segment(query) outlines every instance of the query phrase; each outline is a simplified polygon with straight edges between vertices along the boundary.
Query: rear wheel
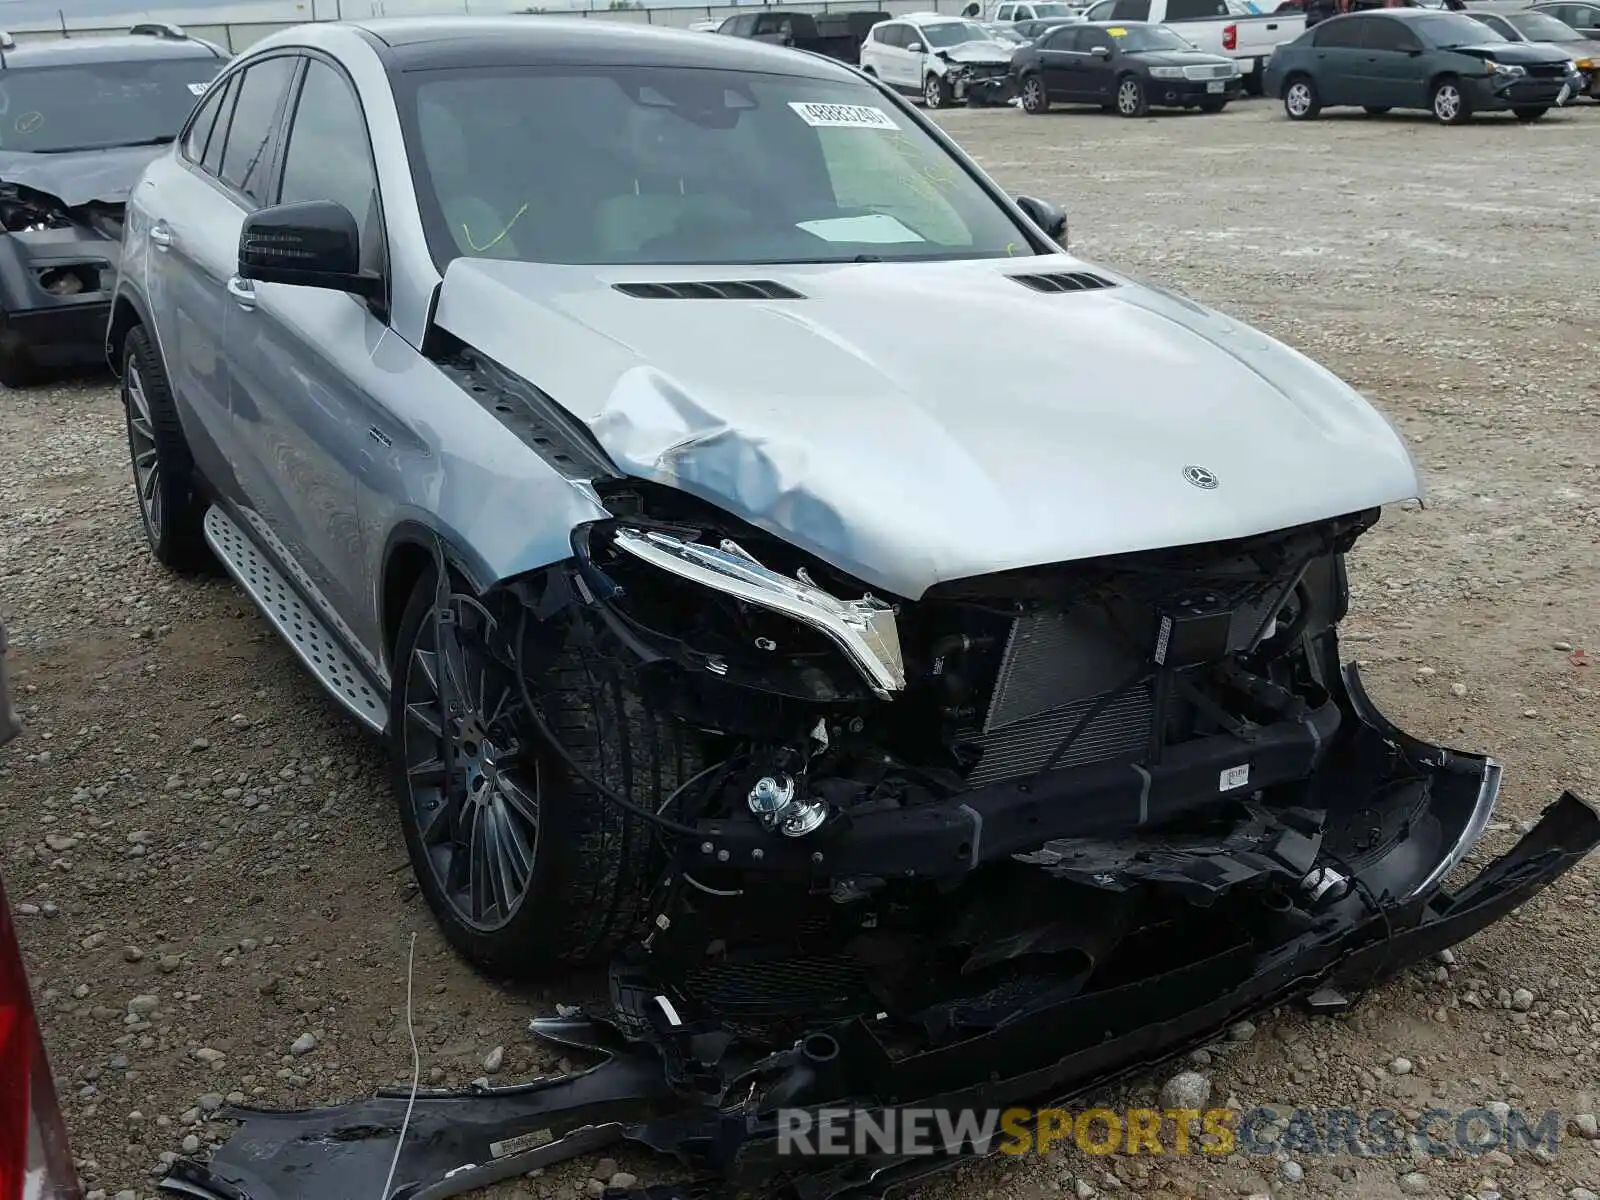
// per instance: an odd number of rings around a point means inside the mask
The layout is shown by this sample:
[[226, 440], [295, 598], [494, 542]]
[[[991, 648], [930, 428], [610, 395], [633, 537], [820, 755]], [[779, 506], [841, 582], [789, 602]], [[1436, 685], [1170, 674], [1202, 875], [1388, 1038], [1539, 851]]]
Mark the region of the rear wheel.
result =
[[1470, 120], [1472, 114], [1465, 94], [1458, 80], [1453, 77], [1446, 77], [1435, 84], [1430, 97], [1430, 108], [1437, 121], [1446, 124], [1463, 124]]
[[1245, 94], [1252, 96], [1260, 96], [1264, 94], [1264, 76], [1265, 64], [1264, 60], [1257, 59], [1251, 72], [1243, 76], [1242, 87]]
[[1149, 110], [1148, 100], [1142, 85], [1136, 76], [1126, 75], [1118, 80], [1115, 96], [1116, 111], [1123, 117], [1141, 117], [1147, 115]]
[[1308, 76], [1298, 75], [1290, 78], [1284, 86], [1283, 101], [1286, 113], [1291, 120], [1314, 120], [1320, 113], [1322, 105], [1314, 84]]
[[1387, 114], [1391, 111], [1391, 106], [1364, 106], [1365, 113], [1372, 116], [1379, 116]]
[[1040, 114], [1048, 112], [1050, 101], [1041, 77], [1037, 74], [1029, 74], [1023, 80], [1021, 92], [1021, 106], [1024, 112], [1031, 114]]
[[929, 109], [941, 109], [949, 106], [953, 99], [953, 91], [948, 81], [942, 77], [930, 72], [925, 79], [923, 92], [924, 102]]
[[[390, 717], [392, 773], [402, 829], [420, 889], [447, 937], [468, 959], [501, 976], [532, 977], [603, 960], [635, 931], [657, 862], [649, 822], [598, 795], [574, 773], [529, 718], [515, 674], [490, 647], [491, 622], [483, 608], [466, 594], [451, 595], [441, 624], [432, 571], [417, 583], [402, 619], [394, 654]], [[572, 761], [590, 777], [654, 812], [695, 769], [681, 726], [647, 707], [585, 636], [589, 627], [574, 621], [529, 683], [547, 725]]]
[[1525, 122], [1535, 121], [1543, 117], [1549, 110], [1548, 106], [1522, 106], [1513, 108], [1513, 113], [1518, 120]]
[[0, 383], [9, 388], [23, 388], [41, 381], [42, 375], [27, 345], [14, 329], [0, 330]]
[[203, 538], [204, 501], [193, 459], [181, 427], [162, 362], [143, 326], [134, 326], [124, 341], [121, 388], [132, 469], [145, 536], [155, 558], [171, 570], [187, 573], [205, 570], [215, 562]]
[[1199, 107], [1203, 111], [1209, 113], [1219, 113], [1223, 111], [1228, 101], [1222, 98], [1208, 98], [1200, 101]]

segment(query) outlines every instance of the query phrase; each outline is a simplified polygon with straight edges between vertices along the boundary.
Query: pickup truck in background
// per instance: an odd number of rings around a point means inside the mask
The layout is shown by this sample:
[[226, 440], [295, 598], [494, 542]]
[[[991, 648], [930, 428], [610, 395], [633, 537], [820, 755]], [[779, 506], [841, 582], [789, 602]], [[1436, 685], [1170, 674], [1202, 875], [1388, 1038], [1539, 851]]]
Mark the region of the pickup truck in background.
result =
[[1231, 13], [1227, 0], [1099, 0], [1083, 12], [1086, 20], [1093, 22], [1147, 22], [1167, 25], [1201, 50], [1235, 59], [1243, 77], [1244, 90], [1253, 95], [1260, 95], [1262, 72], [1275, 47], [1298, 36], [1305, 29], [1303, 11], [1275, 12], [1255, 16]]
[[763, 9], [757, 12], [739, 13], [726, 18], [714, 31], [720, 34], [751, 39], [819, 54], [855, 65], [859, 62], [861, 43], [874, 25], [889, 18], [889, 13], [872, 10], [822, 13], [817, 15], [795, 11]]

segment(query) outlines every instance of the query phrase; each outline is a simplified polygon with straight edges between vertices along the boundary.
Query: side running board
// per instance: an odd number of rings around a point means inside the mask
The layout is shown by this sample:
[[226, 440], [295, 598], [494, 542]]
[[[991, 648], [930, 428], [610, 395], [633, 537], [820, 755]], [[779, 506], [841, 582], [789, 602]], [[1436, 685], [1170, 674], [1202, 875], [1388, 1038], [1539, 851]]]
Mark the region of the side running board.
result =
[[276, 566], [223, 510], [213, 505], [204, 517], [204, 533], [207, 543], [237, 583], [323, 687], [361, 723], [376, 732], [383, 733], [387, 724], [387, 698]]

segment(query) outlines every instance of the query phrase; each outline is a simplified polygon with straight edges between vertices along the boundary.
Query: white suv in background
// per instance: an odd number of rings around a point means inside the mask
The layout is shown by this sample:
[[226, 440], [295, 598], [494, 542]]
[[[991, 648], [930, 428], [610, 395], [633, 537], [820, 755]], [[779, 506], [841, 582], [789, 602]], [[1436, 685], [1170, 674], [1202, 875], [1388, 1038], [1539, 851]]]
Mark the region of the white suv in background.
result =
[[860, 48], [860, 68], [901, 93], [921, 96], [929, 108], [942, 108], [962, 99], [970, 104], [1003, 103], [1010, 99], [1009, 64], [1014, 47], [997, 40], [974, 20], [932, 13], [920, 13], [875, 24]]

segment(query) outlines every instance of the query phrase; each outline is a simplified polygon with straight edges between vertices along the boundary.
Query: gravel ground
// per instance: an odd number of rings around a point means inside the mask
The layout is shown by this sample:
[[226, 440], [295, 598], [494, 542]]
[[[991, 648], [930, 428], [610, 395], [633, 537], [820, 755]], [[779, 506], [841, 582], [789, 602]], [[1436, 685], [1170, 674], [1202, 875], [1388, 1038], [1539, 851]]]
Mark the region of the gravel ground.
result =
[[[149, 1196], [162, 1159], [225, 1135], [205, 1117], [225, 1097], [293, 1107], [343, 1100], [410, 1077], [404, 1018], [407, 940], [416, 931], [416, 1014], [426, 1081], [461, 1085], [494, 1067], [501, 1082], [556, 1068], [523, 1029], [554, 997], [475, 976], [443, 947], [412, 885], [376, 748], [336, 711], [227, 581], [175, 581], [154, 567], [139, 536], [116, 395], [100, 381], [0, 396], [0, 609], [12, 630], [26, 736], [0, 756], [0, 853], [85, 1182], [111, 1196]], [[1600, 679], [1585, 662], [1600, 654], [1600, 318], [1593, 302], [1600, 206], [1593, 192], [1600, 105], [1529, 125], [1498, 117], [1446, 130], [1419, 116], [1337, 117], [1292, 127], [1274, 104], [1256, 100], [1221, 114], [1129, 121], [1087, 113], [952, 112], [940, 119], [1007, 187], [1067, 203], [1076, 247], [1092, 259], [1156, 280], [1253, 322], [1337, 370], [1381, 404], [1413, 444], [1431, 493], [1426, 510], [1393, 511], [1356, 552], [1350, 641], [1381, 704], [1407, 729], [1454, 745], [1490, 749], [1507, 765], [1502, 808], [1478, 858], [1499, 853], [1565, 787], [1600, 798]], [[1493, 1101], [1574, 1115], [1573, 1130], [1593, 1133], [1600, 1006], [1596, 865], [1586, 862], [1520, 913], [1336, 1020], [1280, 1013], [1195, 1060], [1215, 1103], [1462, 1109]], [[1555, 1156], [1094, 1158], [1076, 1152], [978, 1165], [927, 1188], [924, 1196], [1335, 1194], [1591, 1199], [1600, 1182], [1600, 1143], [1569, 1135]], [[497, 1196], [581, 1195], [618, 1168], [655, 1178], [660, 1163], [586, 1161], [496, 1189]], [[1157, 1076], [1131, 1089], [1134, 1099], [1155, 1095]]]

